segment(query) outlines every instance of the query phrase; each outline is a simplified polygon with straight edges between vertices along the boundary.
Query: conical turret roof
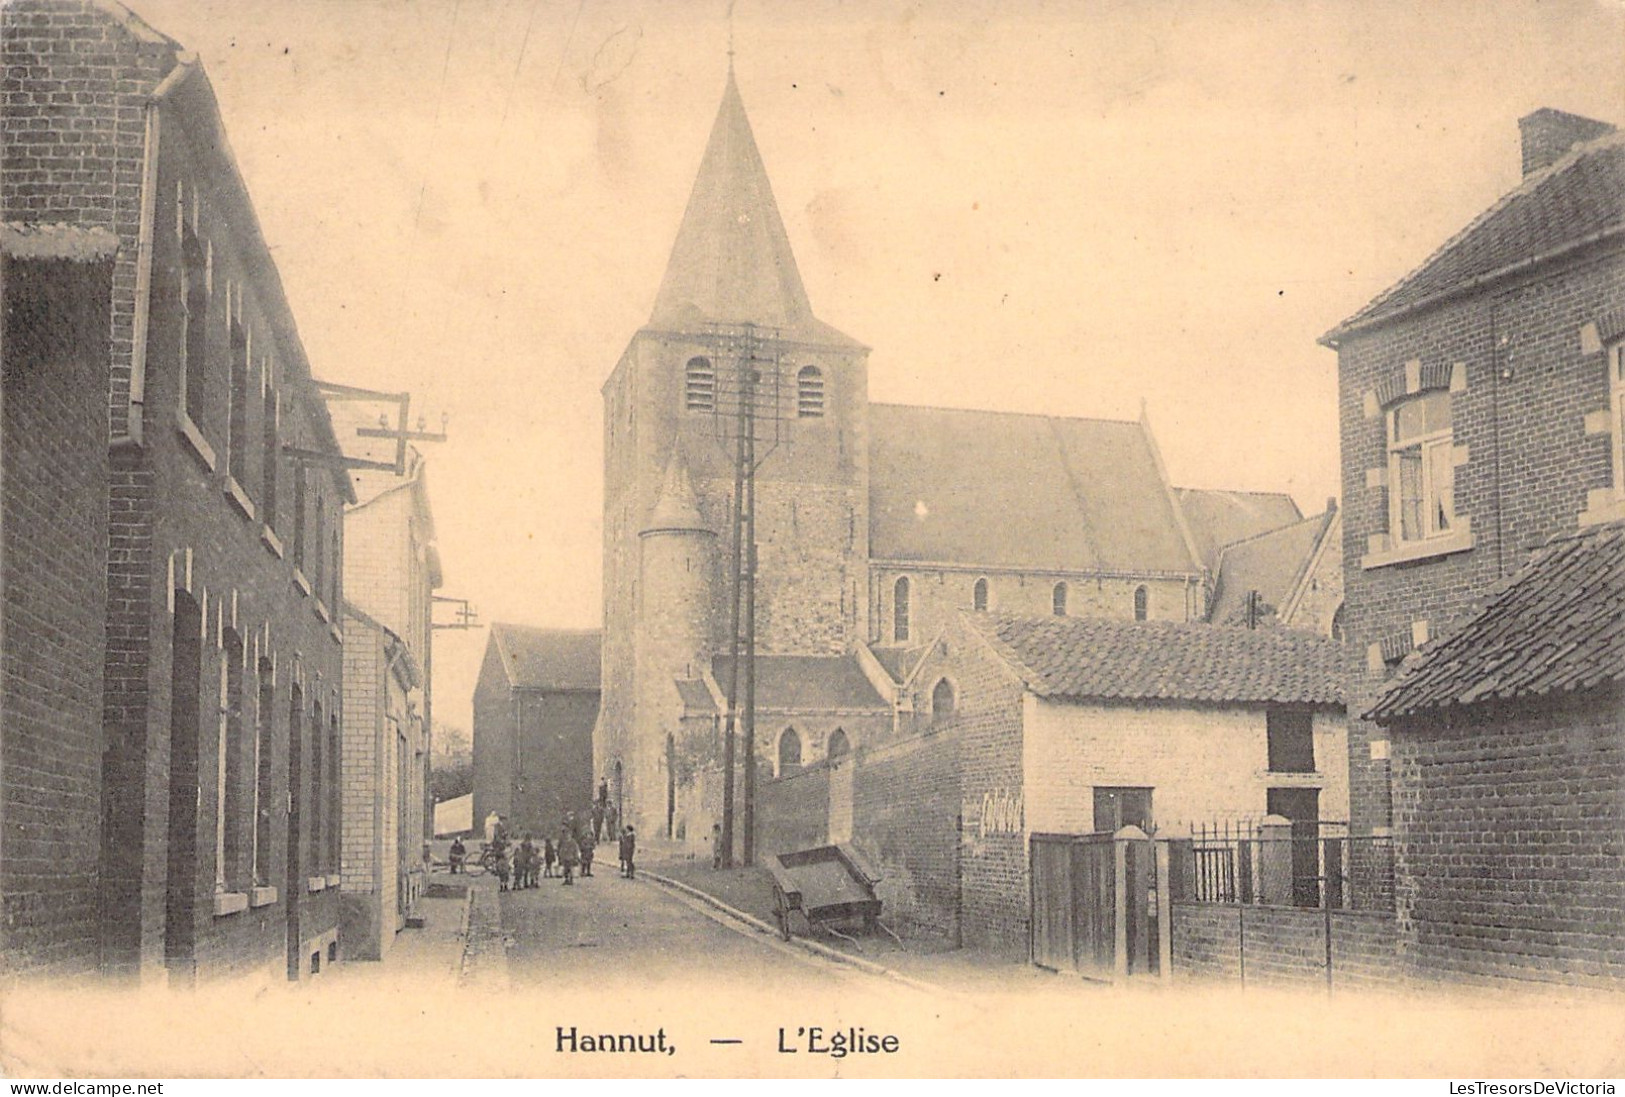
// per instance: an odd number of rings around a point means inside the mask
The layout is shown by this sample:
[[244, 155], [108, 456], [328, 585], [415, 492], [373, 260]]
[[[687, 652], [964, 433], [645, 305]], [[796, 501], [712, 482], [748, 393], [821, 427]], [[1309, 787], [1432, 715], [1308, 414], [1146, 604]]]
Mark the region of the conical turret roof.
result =
[[645, 534], [660, 532], [712, 532], [704, 522], [699, 512], [697, 498], [679, 448], [674, 448], [667, 465], [661, 492], [641, 532]]
[[651, 326], [668, 330], [705, 332], [713, 325], [750, 324], [779, 330], [787, 337], [845, 346], [856, 343], [814, 317], [731, 69], [727, 84], [651, 316]]

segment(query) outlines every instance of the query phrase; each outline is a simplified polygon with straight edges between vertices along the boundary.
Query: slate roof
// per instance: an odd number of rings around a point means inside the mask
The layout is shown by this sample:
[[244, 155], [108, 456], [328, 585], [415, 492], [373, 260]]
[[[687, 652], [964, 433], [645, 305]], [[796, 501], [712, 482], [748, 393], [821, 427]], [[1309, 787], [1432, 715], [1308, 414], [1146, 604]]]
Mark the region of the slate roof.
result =
[[1142, 423], [882, 404], [870, 404], [870, 553], [873, 560], [949, 563], [1039, 571], [1111, 571], [1192, 574], [1201, 569], [1184, 534], [1147, 428]]
[[1575, 147], [1544, 170], [1535, 173], [1444, 244], [1418, 268], [1319, 340], [1330, 347], [1354, 331], [1420, 306], [1452, 291], [1465, 289], [1516, 264], [1606, 235], [1616, 235], [1625, 229], [1625, 135], [1616, 132]]
[[490, 631], [491, 642], [497, 645], [509, 683], [515, 688], [563, 692], [580, 691], [599, 692], [602, 637], [600, 630], [573, 630], [540, 628], [504, 623], [492, 623]]
[[676, 679], [675, 684], [685, 709], [685, 716], [707, 716], [715, 714], [718, 710], [710, 692], [703, 680], [695, 679]]
[[1488, 701], [1540, 697], [1588, 690], [1625, 681], [1625, 523], [1616, 522], [1556, 538], [1536, 553], [1526, 566], [1493, 592], [1484, 608], [1454, 633], [1428, 645], [1410, 659], [1377, 700], [1367, 717], [1383, 723], [1424, 712]]
[[779, 331], [785, 337], [820, 344], [854, 348], [858, 343], [814, 317], [745, 109], [731, 71], [652, 312], [650, 326], [661, 329], [704, 333], [717, 324], [753, 323]]
[[1220, 550], [1225, 546], [1302, 520], [1303, 516], [1295, 501], [1285, 493], [1176, 488], [1176, 492], [1195, 546], [1205, 566], [1216, 570]]
[[[876, 691], [854, 656], [758, 655], [755, 661], [755, 702], [757, 708], [785, 711], [823, 710], [871, 710], [888, 713], [891, 707]], [[713, 659], [713, 676], [723, 690], [727, 690], [731, 657], [718, 656]]]
[[899, 646], [872, 646], [870, 650], [882, 667], [895, 682], [901, 683], [915, 667], [926, 650], [924, 646], [903, 647]]
[[1302, 579], [1337, 512], [1329, 511], [1224, 547], [1219, 554], [1215, 592], [1209, 612], [1210, 620], [1217, 624], [1244, 624], [1247, 592], [1256, 590], [1268, 609], [1282, 610]]
[[1251, 630], [1199, 623], [1126, 621], [1050, 616], [1030, 617], [1001, 613], [962, 614], [969, 626], [981, 633], [1036, 695], [1079, 700], [1144, 701], [1247, 704], [1289, 703], [1336, 707], [1345, 704], [1349, 657], [1347, 647], [1323, 637], [1284, 630]]

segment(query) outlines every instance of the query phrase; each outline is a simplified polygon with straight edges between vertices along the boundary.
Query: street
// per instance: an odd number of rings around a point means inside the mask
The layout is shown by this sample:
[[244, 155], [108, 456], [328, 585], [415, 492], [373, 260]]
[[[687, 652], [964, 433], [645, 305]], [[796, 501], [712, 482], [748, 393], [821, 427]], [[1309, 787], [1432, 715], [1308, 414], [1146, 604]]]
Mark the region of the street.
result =
[[799, 993], [836, 992], [895, 986], [869, 975], [812, 956], [763, 935], [744, 933], [720, 921], [698, 904], [647, 880], [622, 880], [613, 864], [567, 888], [557, 879], [543, 879], [537, 889], [506, 892], [501, 897], [502, 928], [506, 938], [509, 976], [514, 989], [601, 991], [624, 984], [663, 997], [679, 987], [691, 990], [699, 979], [711, 991], [758, 990], [765, 984]]

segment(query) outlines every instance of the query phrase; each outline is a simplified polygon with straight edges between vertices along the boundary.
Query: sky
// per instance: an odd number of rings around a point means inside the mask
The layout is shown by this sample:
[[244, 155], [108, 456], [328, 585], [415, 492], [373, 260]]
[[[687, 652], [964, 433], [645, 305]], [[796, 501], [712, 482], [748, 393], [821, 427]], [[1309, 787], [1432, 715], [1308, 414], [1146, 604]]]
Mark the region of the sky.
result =
[[[1146, 413], [1175, 485], [1289, 492], [1308, 515], [1339, 493], [1335, 357], [1315, 340], [1407, 272], [1519, 181], [1518, 118], [1542, 106], [1625, 123], [1625, 5], [1616, 0], [1042, 3], [1037, 0], [922, 4], [883, 0], [129, 0], [138, 15], [200, 56], [318, 378], [414, 395], [413, 412], [447, 420], [448, 442], [424, 446], [447, 595], [471, 599], [484, 621], [592, 628], [601, 618], [601, 384], [651, 308], [726, 79], [731, 25], [736, 77], [816, 314], [869, 347], [872, 400], [1119, 419]], [[465, 728], [486, 630], [435, 634], [435, 718]]]

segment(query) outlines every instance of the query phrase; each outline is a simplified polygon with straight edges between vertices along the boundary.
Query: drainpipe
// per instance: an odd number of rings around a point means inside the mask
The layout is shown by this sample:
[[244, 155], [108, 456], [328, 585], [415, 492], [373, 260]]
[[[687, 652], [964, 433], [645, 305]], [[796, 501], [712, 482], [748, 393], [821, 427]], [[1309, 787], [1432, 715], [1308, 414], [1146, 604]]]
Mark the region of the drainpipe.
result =
[[195, 55], [185, 54], [158, 85], [145, 105], [145, 128], [136, 267], [135, 297], [132, 330], [131, 373], [125, 423], [114, 435], [113, 445], [144, 446], [145, 378], [150, 307], [161, 129], [161, 110], [164, 100], [196, 69]]

